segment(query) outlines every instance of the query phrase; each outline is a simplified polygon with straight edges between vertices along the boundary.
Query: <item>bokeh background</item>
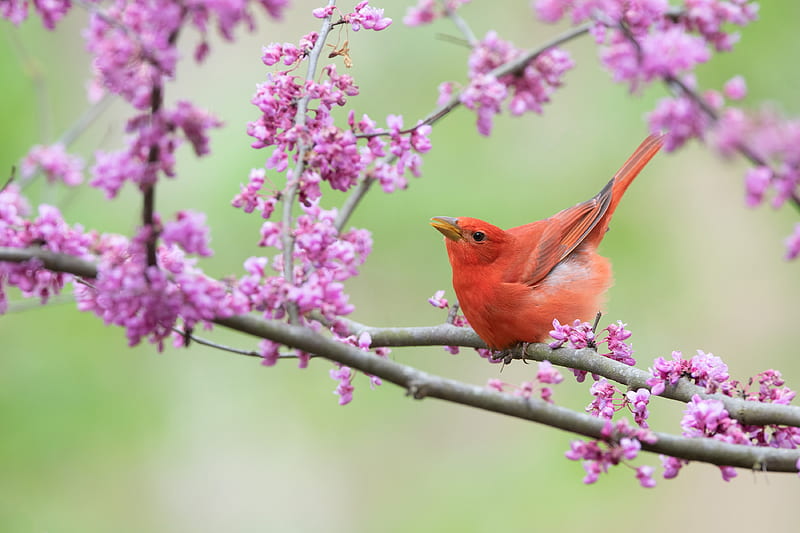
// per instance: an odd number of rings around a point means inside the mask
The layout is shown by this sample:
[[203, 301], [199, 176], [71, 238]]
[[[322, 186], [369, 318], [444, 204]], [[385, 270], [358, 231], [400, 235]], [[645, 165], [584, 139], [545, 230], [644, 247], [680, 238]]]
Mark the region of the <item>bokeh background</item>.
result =
[[[631, 469], [619, 466], [592, 486], [582, 485], [583, 468], [562, 456], [573, 436], [534, 424], [432, 400], [414, 401], [389, 384], [372, 391], [361, 376], [351, 405], [338, 407], [327, 361], [316, 360], [304, 371], [287, 362], [265, 369], [256, 360], [200, 347], [159, 353], [150, 345], [128, 348], [123, 332], [75, 309], [68, 294], [45, 308], [15, 301], [0, 323], [0, 531], [72, 532], [213, 531], [570, 531], [646, 527], [649, 531], [789, 529], [796, 525], [800, 478], [740, 471], [738, 479], [724, 484], [715, 468], [697, 463], [651, 490], [640, 489]], [[614, 219], [602, 249], [614, 262], [616, 279], [604, 321], [627, 321], [640, 366], [675, 350], [712, 352], [726, 359], [733, 377], [744, 379], [770, 367], [782, 370], [789, 386], [800, 389], [797, 341], [798, 264], [783, 261], [783, 242], [797, 219], [797, 211], [744, 208], [742, 160], [722, 161], [695, 142], [676, 154], [660, 154], [631, 188]], [[506, 228], [540, 218], [594, 195], [647, 133], [642, 117], [666, 91], [658, 85], [632, 97], [599, 67], [594, 44], [585, 37], [566, 45], [578, 64], [542, 116], [498, 117], [492, 137], [478, 136], [472, 114], [461, 108], [435, 127], [421, 178], [391, 196], [373, 189], [352, 221], [373, 231], [375, 248], [361, 276], [348, 283], [355, 319], [378, 326], [436, 324], [445, 316], [425, 302], [438, 288], [452, 290], [441, 236], [426, 224], [430, 215], [477, 216]], [[274, 41], [294, 41], [320, 24], [309, 13], [316, 3], [294, 1], [281, 24], [258, 16], [258, 31], [231, 44], [215, 40], [206, 66], [183, 63], [167, 99], [191, 98], [224, 119], [227, 127], [213, 133], [211, 156], [198, 161], [182, 152], [177, 178], [158, 187], [158, 210], [166, 217], [184, 207], [208, 212], [216, 256], [201, 263], [213, 276], [240, 275], [242, 259], [256, 254], [260, 220], [228, 205], [251, 168], [261, 166], [269, 153], [250, 149], [244, 127], [258, 115], [248, 100], [268, 70], [260, 61], [261, 46]], [[18, 29], [1, 22], [0, 167], [7, 169], [33, 144], [54, 141], [87, 109], [84, 85], [90, 66], [80, 33], [87, 15], [77, 7], [51, 34], [32, 19]], [[396, 21], [386, 32], [349, 32], [354, 75], [363, 92], [350, 105], [380, 121], [393, 112], [411, 123], [432, 110], [441, 80], [464, 81], [467, 49], [440, 35], [458, 35], [446, 20], [425, 28], [407, 28], [400, 22], [411, 0], [387, 0], [377, 5]], [[765, 101], [791, 115], [800, 112], [798, 71], [791, 66], [800, 51], [800, 4], [773, 1], [763, 6], [760, 20], [744, 30], [734, 52], [719, 56], [698, 71], [700, 85], [719, 89], [732, 75], [745, 74], [751, 92], [743, 105], [756, 108]], [[138, 222], [139, 198], [129, 189], [113, 204], [86, 186], [77, 192], [30, 187], [31, 200], [57, 203], [69, 221], [105, 231], [131, 233]], [[532, 48], [564, 29], [536, 23], [527, 3], [474, 2], [461, 11], [480, 37], [493, 28], [522, 48]], [[466, 350], [455, 357], [438, 348], [395, 349], [392, 358], [434, 372], [481, 385], [500, 371]], [[126, 107], [117, 101], [72, 146], [88, 160], [95, 149], [114, 150], [120, 143]], [[654, 408], [653, 427], [677, 432], [681, 406], [661, 401]], [[565, 382], [556, 389], [556, 401], [580, 410], [590, 401], [586, 388]], [[220, 342], [253, 349], [255, 340], [218, 329], [208, 335]], [[529, 378], [536, 366], [514, 364], [500, 376], [513, 384]], [[181, 37], [187, 55], [198, 38], [189, 31]], [[635, 463], [660, 465], [656, 456], [644, 455]], [[342, 195], [327, 194], [327, 206], [341, 203]]]

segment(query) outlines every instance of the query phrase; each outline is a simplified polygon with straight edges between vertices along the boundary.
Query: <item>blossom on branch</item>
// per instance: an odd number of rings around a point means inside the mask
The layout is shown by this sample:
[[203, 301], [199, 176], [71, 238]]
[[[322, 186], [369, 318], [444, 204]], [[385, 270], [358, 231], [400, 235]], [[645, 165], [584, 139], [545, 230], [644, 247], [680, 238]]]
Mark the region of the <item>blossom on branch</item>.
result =
[[24, 178], [31, 178], [37, 170], [41, 170], [49, 182], [61, 181], [68, 186], [77, 186], [83, 182], [83, 159], [66, 153], [64, 144], [59, 143], [49, 146], [36, 145], [32, 148], [23, 160], [21, 166], [21, 173]]

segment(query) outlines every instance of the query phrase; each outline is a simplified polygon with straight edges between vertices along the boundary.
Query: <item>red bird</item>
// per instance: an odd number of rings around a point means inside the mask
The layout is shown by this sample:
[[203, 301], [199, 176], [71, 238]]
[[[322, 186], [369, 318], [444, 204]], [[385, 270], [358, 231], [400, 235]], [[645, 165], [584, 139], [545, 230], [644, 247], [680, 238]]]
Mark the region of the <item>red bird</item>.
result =
[[564, 210], [546, 219], [505, 230], [478, 219], [466, 217], [433, 217], [430, 224], [446, 237], [446, 247], [453, 274], [453, 286], [462, 311], [477, 334], [494, 350], [507, 349], [521, 342], [542, 342], [548, 338], [554, 318], [563, 323], [570, 323], [576, 319], [589, 320], [599, 311], [605, 293], [612, 283], [611, 261], [595, 252], [608, 229], [610, 218], [628, 186], [661, 147], [664, 139], [660, 134], [647, 137], [605, 187], [591, 199]]

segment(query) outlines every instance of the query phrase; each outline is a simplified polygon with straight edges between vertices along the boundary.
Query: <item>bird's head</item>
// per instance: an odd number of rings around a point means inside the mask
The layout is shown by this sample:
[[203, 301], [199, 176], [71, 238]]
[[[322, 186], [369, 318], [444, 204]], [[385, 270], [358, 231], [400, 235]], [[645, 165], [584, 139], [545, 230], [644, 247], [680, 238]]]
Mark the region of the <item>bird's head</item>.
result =
[[468, 264], [489, 264], [495, 261], [500, 254], [504, 245], [511, 237], [503, 230], [487, 222], [478, 219], [466, 217], [432, 217], [430, 224], [446, 237], [446, 244], [451, 263]]

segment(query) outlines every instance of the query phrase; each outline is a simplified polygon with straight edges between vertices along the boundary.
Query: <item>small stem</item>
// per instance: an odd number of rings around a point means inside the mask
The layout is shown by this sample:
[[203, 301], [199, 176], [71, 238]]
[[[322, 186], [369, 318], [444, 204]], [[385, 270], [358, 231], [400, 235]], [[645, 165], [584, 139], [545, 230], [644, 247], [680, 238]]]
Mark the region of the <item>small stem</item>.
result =
[[[283, 196], [282, 231], [281, 241], [282, 239], [283, 276], [287, 283], [294, 285], [294, 264], [293, 257], [295, 240], [293, 232], [294, 217], [293, 212], [301, 177], [306, 165], [305, 159], [310, 147], [302, 138], [301, 133], [301, 139], [298, 143], [296, 164], [287, 180], [287, 186]], [[320, 56], [325, 46], [325, 42], [332, 27], [331, 16], [324, 19], [316, 42], [308, 57], [308, 69], [306, 75], [306, 80], [312, 80], [315, 75]], [[295, 117], [295, 126], [301, 129], [305, 125], [307, 109], [311, 95], [307, 93], [298, 102]], [[288, 302], [287, 309], [290, 323], [297, 324], [299, 319], [297, 307], [293, 302]], [[335, 6], [335, 0], [329, 0], [328, 6]]]
[[451, 307], [448, 312], [446, 323], [449, 324], [454, 324], [456, 317], [457, 317], [460, 306], [459, 302], [455, 302]]
[[9, 176], [5, 183], [0, 188], [0, 192], [4, 191], [15, 181], [16, 177], [16, 166], [12, 165], [9, 175]]
[[58, 141], [65, 146], [69, 146], [79, 138], [88, 128], [109, 106], [114, 100], [114, 94], [106, 92], [101, 99], [87, 108], [69, 128], [69, 129], [62, 134]]
[[478, 44], [478, 40], [468, 23], [458, 14], [456, 10], [448, 6], [445, 1], [444, 9], [445, 13], [451, 20], [467, 41], [470, 47], [473, 48]]
[[[157, 266], [157, 241], [158, 237], [155, 226], [155, 177], [152, 181], [148, 181], [143, 187], [142, 223], [145, 228], [149, 228], [150, 232], [146, 241], [146, 258], [148, 266]], [[161, 86], [157, 84], [153, 87], [151, 94], [150, 111], [150, 120], [157, 116], [163, 104], [163, 94]], [[147, 166], [151, 169], [156, 167], [160, 158], [160, 149], [159, 144], [155, 143], [150, 146], [148, 156]]]

